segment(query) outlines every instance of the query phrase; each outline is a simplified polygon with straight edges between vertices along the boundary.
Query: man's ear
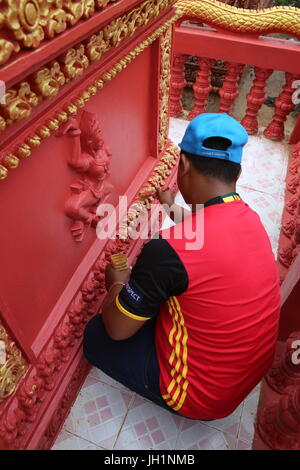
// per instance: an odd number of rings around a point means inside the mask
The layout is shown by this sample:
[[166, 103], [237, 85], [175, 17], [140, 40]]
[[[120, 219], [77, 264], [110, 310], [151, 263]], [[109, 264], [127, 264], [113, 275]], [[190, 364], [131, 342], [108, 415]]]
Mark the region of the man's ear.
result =
[[183, 152], [181, 152], [180, 157], [179, 164], [181, 175], [182, 176], [184, 176], [190, 172], [191, 168], [191, 163], [190, 161]]

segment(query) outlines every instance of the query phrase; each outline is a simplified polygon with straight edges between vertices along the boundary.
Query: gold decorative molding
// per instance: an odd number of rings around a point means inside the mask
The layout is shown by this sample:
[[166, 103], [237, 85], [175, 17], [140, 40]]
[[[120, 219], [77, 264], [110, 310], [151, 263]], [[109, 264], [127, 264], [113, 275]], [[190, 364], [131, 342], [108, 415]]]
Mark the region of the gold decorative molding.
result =
[[165, 32], [169, 30], [171, 26], [181, 15], [176, 14], [162, 25], [124, 57], [109, 70], [97, 78], [79, 95], [73, 99], [72, 103], [64, 105], [63, 109], [59, 111], [32, 135], [27, 137], [25, 141], [17, 143], [14, 152], [3, 156], [0, 167], [0, 179], [5, 179], [9, 173], [9, 170], [17, 167], [20, 159], [22, 159], [30, 157], [32, 148], [40, 145], [42, 139], [48, 138], [57, 131], [61, 124], [67, 120], [69, 116], [76, 115], [79, 109], [84, 107], [87, 102], [100, 90], [102, 89], [106, 82], [110, 81], [141, 53]]
[[[0, 12], [0, 65], [6, 63], [12, 55], [25, 48], [37, 49], [43, 40], [52, 38], [73, 26], [81, 19], [88, 19], [94, 14], [95, 9], [99, 10], [116, 0], [17, 0], [3, 0]], [[115, 46], [123, 39], [134, 33], [138, 27], [146, 25], [151, 19], [155, 17], [164, 9], [174, 3], [175, 0], [146, 0], [128, 13], [112, 21], [104, 30], [104, 39], [110, 46]]]
[[162, 36], [160, 42], [160, 100], [159, 123], [159, 140], [158, 144], [159, 148], [159, 151], [162, 151], [168, 136], [169, 108], [169, 97], [170, 83], [171, 71], [170, 67], [171, 55], [172, 30], [171, 26]]
[[[5, 95], [5, 104], [0, 105], [0, 132], [15, 122], [19, 121], [28, 117], [31, 113], [33, 108], [43, 101], [56, 95], [61, 88], [68, 82], [75, 79], [83, 74], [90, 64], [100, 59], [103, 53], [116, 46], [122, 41], [135, 33], [137, 29], [146, 25], [163, 10], [174, 3], [174, 0], [145, 0], [145, 1], [125, 15], [115, 19], [102, 30], [83, 43], [81, 43], [67, 51], [53, 62], [48, 64], [22, 82], [7, 91]], [[0, 65], [1, 63], [1, 41], [0, 43]], [[79, 2], [72, 2], [76, 5]]]
[[215, 0], [178, 0], [175, 5], [182, 13], [182, 15], [190, 18], [196, 18], [200, 21], [210, 25], [234, 32], [241, 33], [268, 34], [266, 33], [277, 32], [293, 35], [300, 37], [300, 8], [288, 7], [283, 6], [260, 10], [252, 10], [234, 7]]
[[63, 32], [69, 27], [73, 26], [81, 19], [88, 19], [93, 15], [96, 9], [101, 10], [109, 3], [116, 1], [114, 0], [17, 0], [1, 0], [0, 23], [0, 65], [5, 63], [13, 54], [18, 52], [23, 48], [38, 48], [44, 39], [50, 39]]
[[4, 327], [0, 321], [0, 341], [5, 344], [5, 349], [4, 354], [6, 357], [4, 363], [0, 363], [0, 403], [14, 393], [21, 377], [25, 374], [26, 370], [26, 366], [21, 351], [17, 347], [14, 342], [10, 340], [6, 331]]

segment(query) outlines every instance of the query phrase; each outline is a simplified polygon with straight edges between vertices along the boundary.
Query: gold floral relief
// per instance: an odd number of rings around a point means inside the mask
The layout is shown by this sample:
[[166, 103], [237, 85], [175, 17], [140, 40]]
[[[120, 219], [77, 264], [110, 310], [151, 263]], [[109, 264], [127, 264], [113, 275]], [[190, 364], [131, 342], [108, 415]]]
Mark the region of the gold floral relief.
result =
[[74, 79], [83, 74], [85, 69], [89, 66], [89, 61], [85, 53], [85, 48], [83, 44], [78, 47], [70, 49], [61, 59], [62, 66], [62, 70], [65, 76], [67, 81]]
[[[147, 24], [153, 17], [158, 15], [163, 9], [173, 2], [173, 0], [146, 0], [137, 7], [133, 9], [126, 14], [114, 20], [110, 23], [102, 30], [83, 43], [69, 50], [56, 60], [54, 63], [45, 65], [42, 69], [36, 72], [25, 81], [22, 86], [26, 83], [27, 95], [24, 100], [16, 90], [18, 86], [8, 90], [6, 94], [6, 105], [0, 105], [0, 132], [13, 123], [29, 116], [31, 112], [31, 108], [37, 105], [41, 101], [55, 96], [64, 84], [82, 75], [90, 63], [100, 59], [103, 53], [107, 52], [112, 47], [116, 47], [121, 41], [134, 33], [139, 27]], [[72, 6], [70, 2], [65, 4], [65, 12], [68, 5], [69, 10], [74, 16], [79, 15], [81, 7], [91, 5], [90, 0], [80, 0], [80, 2], [76, 1]], [[44, 16], [50, 14], [47, 9], [55, 3], [58, 14], [63, 0], [47, 0], [47, 3], [43, 3], [43, 12]]]
[[161, 54], [160, 63], [160, 99], [159, 122], [159, 151], [162, 151], [168, 136], [169, 110], [169, 101], [170, 79], [170, 62], [171, 58], [170, 56], [171, 50], [172, 32], [172, 28], [170, 28], [162, 35], [160, 45]]
[[87, 18], [86, 19], [90, 17], [94, 14], [96, 6], [94, 0], [84, 0], [83, 11], [83, 18]]
[[95, 5], [97, 9], [101, 9], [105, 7], [110, 3], [116, 2], [118, 0], [96, 0], [96, 5]]
[[42, 22], [44, 33], [45, 33], [45, 37], [50, 39], [63, 32], [67, 27], [67, 16], [66, 11], [62, 8], [63, 4], [62, 0], [51, 0], [47, 2], [44, 2], [41, 6], [42, 17], [46, 19]]
[[5, 95], [5, 100], [6, 104], [0, 104], [0, 109], [1, 113], [6, 120], [6, 124], [11, 124], [12, 122], [21, 120], [28, 117], [31, 113], [33, 107], [37, 106], [39, 102], [39, 98], [31, 89], [29, 83], [25, 82], [21, 82], [18, 86], [8, 90]]
[[0, 23], [0, 65], [4, 63], [14, 54], [20, 51], [21, 48], [37, 48], [45, 38], [52, 38], [56, 35], [62, 33], [66, 28], [75, 24], [82, 18], [88, 19], [95, 11], [95, 6], [99, 10], [109, 3], [109, 0], [102, 1], [92, 0], [1, 0]]
[[[26, 159], [30, 157], [32, 148], [40, 145], [42, 139], [46, 139], [52, 135], [59, 127], [64, 122], [71, 116], [76, 115], [79, 109], [84, 107], [89, 100], [108, 82], [129, 65], [132, 61], [155, 41], [167, 31], [167, 35], [162, 36], [166, 42], [166, 47], [162, 45], [162, 49], [168, 57], [169, 55], [169, 44], [172, 24], [179, 19], [179, 14], [175, 14], [139, 44], [130, 52], [124, 56], [110, 69], [93, 80], [81, 94], [73, 98], [72, 102], [65, 104], [62, 109], [54, 114], [53, 117], [38, 129], [35, 134], [28, 137], [22, 142], [16, 142], [15, 148], [10, 150], [10, 153], [3, 156], [0, 166], [0, 179], [6, 179], [10, 169], [18, 168], [20, 159]], [[161, 158], [161, 163], [157, 168], [157, 175], [155, 180], [162, 181], [161, 177], [167, 174], [169, 165], [173, 162], [174, 158], [172, 146], [168, 150], [169, 156], [167, 155]], [[167, 109], [168, 95], [168, 84], [163, 80], [161, 89], [164, 96], [162, 100], [162, 113], [161, 128], [164, 132], [163, 143], [167, 135], [168, 123], [165, 119], [166, 115], [164, 109]], [[53, 63], [51, 68], [52, 76], [60, 77], [60, 69], [59, 64]], [[22, 111], [22, 107], [14, 109], [12, 99], [10, 114], [14, 117], [18, 117], [18, 113]], [[165, 61], [165, 65], [162, 69], [164, 77], [169, 64]], [[14, 99], [18, 101], [17, 90], [14, 90]], [[21, 101], [22, 106], [25, 106], [26, 102]], [[48, 72], [47, 76], [50, 81]], [[55, 75], [53, 70], [56, 70]]]
[[65, 0], [64, 3], [63, 7], [67, 17], [67, 22], [69, 25], [73, 25], [77, 23], [79, 19], [83, 16], [85, 4], [85, 0]]
[[[41, 70], [37, 72], [33, 75], [31, 88], [39, 95], [40, 95], [44, 98], [49, 98], [56, 95], [60, 87], [60, 84], [53, 73], [52, 69], [46, 67]], [[65, 83], [65, 79], [62, 73], [63, 79], [63, 83]]]
[[0, 321], [0, 403], [14, 393], [21, 377], [25, 374], [26, 370], [26, 365], [21, 352], [17, 347], [14, 342], [10, 340], [6, 331], [4, 327]]
[[93, 62], [100, 59], [103, 53], [107, 51], [108, 49], [108, 45], [104, 38], [104, 31], [100, 31], [100, 33], [93, 35], [88, 41], [86, 45], [86, 54], [90, 61]]

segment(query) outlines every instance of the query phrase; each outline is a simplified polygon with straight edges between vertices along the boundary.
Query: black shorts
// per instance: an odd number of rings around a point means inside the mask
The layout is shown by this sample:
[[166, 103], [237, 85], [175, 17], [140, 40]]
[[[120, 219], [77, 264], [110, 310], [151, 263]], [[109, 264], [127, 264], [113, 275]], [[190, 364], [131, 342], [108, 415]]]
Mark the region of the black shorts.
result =
[[83, 349], [85, 356], [90, 363], [133, 391], [155, 403], [165, 409], [177, 414], [173, 409], [168, 406], [162, 398], [159, 386], [159, 378], [160, 374], [155, 344], [155, 326], [156, 318], [146, 321], [139, 331], [130, 338], [123, 340], [114, 340], [110, 338], [106, 332], [101, 316], [102, 315], [96, 314], [85, 327]]

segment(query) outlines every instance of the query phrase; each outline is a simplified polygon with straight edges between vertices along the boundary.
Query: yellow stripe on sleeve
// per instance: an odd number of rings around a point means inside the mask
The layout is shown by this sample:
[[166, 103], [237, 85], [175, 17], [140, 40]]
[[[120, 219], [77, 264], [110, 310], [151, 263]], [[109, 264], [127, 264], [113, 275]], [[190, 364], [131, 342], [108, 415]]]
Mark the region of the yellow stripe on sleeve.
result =
[[116, 305], [119, 311], [126, 315], [127, 316], [135, 320], [142, 321], [148, 320], [152, 318], [150, 317], [144, 317], [136, 315], [132, 313], [127, 310], [120, 304], [119, 300], [119, 296], [117, 296], [116, 299]]

